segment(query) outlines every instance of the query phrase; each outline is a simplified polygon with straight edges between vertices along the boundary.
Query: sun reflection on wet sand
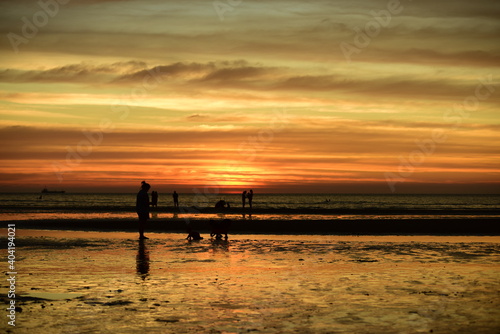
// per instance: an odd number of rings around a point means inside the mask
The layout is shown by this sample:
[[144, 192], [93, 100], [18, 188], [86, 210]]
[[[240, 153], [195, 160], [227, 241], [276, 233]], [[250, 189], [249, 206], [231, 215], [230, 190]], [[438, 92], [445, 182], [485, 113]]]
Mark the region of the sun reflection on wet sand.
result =
[[57, 300], [25, 298], [19, 300], [23, 311], [19, 316], [16, 332], [29, 333], [36, 328], [42, 332], [63, 333], [74, 331], [135, 333], [139, 328], [158, 333], [230, 333], [249, 332], [270, 333], [299, 332], [303, 333], [354, 332], [366, 333], [450, 331], [489, 332], [499, 328], [500, 284], [500, 237], [362, 236], [330, 236], [244, 235], [230, 236], [230, 241], [220, 241], [207, 238], [198, 242], [187, 242], [183, 234], [149, 234], [150, 240], [138, 241], [135, 233], [76, 232], [19, 230], [19, 288], [21, 293], [75, 294], [66, 300]]

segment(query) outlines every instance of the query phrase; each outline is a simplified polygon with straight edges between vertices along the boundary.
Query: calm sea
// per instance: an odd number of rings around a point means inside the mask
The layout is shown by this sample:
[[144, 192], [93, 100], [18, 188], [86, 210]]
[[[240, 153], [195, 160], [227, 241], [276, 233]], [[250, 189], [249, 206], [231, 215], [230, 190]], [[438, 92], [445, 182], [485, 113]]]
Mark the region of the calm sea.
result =
[[[263, 194], [255, 193], [253, 202], [255, 208], [278, 209], [366, 209], [372, 208], [381, 209], [420, 209], [424, 210], [433, 209], [449, 210], [460, 209], [471, 210], [500, 209], [500, 195], [414, 195], [350, 194]], [[0, 197], [0, 208], [4, 210], [13, 207], [39, 208], [47, 210], [63, 207], [67, 210], [98, 207], [102, 210], [108, 208], [112, 212], [117, 207], [134, 206], [136, 194], [132, 193], [106, 194], [85, 194], [81, 193], [45, 194], [40, 198], [41, 193], [2, 193]], [[213, 207], [218, 200], [223, 199], [235, 207], [241, 207], [241, 194], [219, 194], [215, 195], [189, 194], [180, 194], [179, 201], [181, 206]], [[159, 207], [173, 206], [172, 194], [159, 194]]]

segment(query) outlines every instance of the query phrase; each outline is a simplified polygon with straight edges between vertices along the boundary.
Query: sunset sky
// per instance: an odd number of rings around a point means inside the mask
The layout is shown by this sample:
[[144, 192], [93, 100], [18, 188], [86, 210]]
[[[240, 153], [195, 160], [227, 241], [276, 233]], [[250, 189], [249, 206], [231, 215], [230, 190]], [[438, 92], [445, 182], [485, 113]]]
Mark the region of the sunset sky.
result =
[[0, 47], [0, 191], [39, 191], [45, 186], [70, 192], [93, 191], [105, 192], [136, 191], [144, 178], [158, 191], [239, 191], [252, 188], [257, 192], [388, 193], [500, 193], [500, 2], [488, 0], [429, 1], [391, 0], [294, 1], [232, 0], [213, 1], [117, 0], [35, 0], [0, 1], [0, 26], [2, 35]]

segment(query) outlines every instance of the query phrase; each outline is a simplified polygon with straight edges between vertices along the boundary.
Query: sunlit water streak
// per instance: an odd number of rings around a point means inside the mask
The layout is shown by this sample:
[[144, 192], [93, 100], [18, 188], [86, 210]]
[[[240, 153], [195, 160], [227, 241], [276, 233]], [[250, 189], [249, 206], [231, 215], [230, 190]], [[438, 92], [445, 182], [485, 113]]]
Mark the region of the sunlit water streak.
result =
[[[254, 207], [276, 209], [364, 209], [368, 208], [389, 209], [451, 209], [500, 209], [500, 195], [405, 195], [359, 194], [263, 194], [255, 193], [253, 201]], [[135, 205], [135, 193], [122, 194], [75, 194], [71, 193], [61, 194], [20, 193], [12, 194], [1, 193], [0, 198], [0, 208], [4, 209], [13, 206], [50, 209], [52, 207], [62, 207], [76, 210], [81, 207], [112, 208]], [[219, 194], [215, 195], [185, 194], [180, 194], [180, 205], [187, 207], [195, 206], [200, 208], [213, 207], [218, 200], [223, 199], [231, 204], [231, 207], [241, 207], [241, 194]], [[174, 205], [171, 194], [160, 193], [158, 205], [162, 207], [170, 207]]]
[[[240, 214], [182, 214], [163, 213], [152, 215], [151, 222], [160, 221], [165, 221], [174, 219], [190, 221], [194, 219], [199, 220], [224, 219], [256, 221], [263, 220], [275, 221], [282, 220], [292, 221], [296, 220], [300, 221], [317, 220], [387, 220], [396, 219], [401, 220], [424, 219], [439, 219], [443, 218], [452, 219], [496, 218], [500, 219], [498, 215], [403, 215], [330, 215], [312, 214], [306, 215], [300, 214], [290, 215], [268, 214], [257, 214], [243, 216]], [[52, 213], [8, 213], [0, 214], [0, 221], [10, 221], [59, 220], [63, 221], [72, 220], [96, 220], [100, 219], [111, 220], [124, 220], [137, 219], [136, 215], [129, 213], [100, 212], [98, 213]]]

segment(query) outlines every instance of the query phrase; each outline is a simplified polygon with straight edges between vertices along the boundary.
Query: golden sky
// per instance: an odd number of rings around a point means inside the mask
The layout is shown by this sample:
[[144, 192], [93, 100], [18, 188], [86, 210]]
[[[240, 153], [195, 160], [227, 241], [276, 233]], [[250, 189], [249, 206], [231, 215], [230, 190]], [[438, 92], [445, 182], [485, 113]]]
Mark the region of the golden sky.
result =
[[45, 186], [68, 191], [135, 191], [143, 178], [162, 191], [188, 192], [210, 186], [221, 192], [253, 188], [261, 192], [391, 193], [418, 192], [486, 193], [500, 190], [500, 69], [500, 2], [485, 0], [430, 1], [426, 0], [265, 1], [235, 0], [208, 1], [120, 0], [78, 0], [0, 1], [0, 142], [0, 191], [38, 191]]

